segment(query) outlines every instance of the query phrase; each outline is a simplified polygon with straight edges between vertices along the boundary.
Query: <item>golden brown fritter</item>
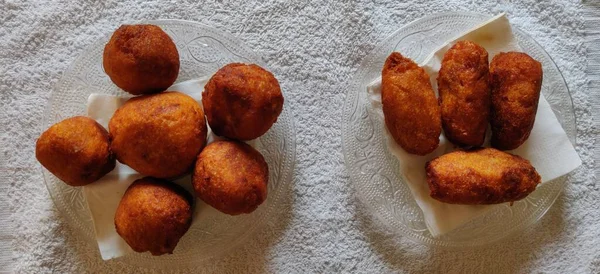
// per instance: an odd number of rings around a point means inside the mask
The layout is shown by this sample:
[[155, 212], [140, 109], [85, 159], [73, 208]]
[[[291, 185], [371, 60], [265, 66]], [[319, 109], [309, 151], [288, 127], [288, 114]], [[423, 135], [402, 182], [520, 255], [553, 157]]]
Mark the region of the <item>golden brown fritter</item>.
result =
[[543, 77], [542, 67], [540, 63], [524, 53], [517, 52], [499, 53], [494, 57], [490, 65], [490, 82], [492, 91], [491, 96], [492, 100], [490, 121], [492, 129], [492, 138], [491, 142], [493, 147], [503, 150], [509, 150], [516, 149], [527, 140], [533, 127], [537, 110]]
[[436, 158], [426, 164], [426, 173], [431, 197], [442, 202], [454, 204], [468, 204], [472, 205], [483, 204], [493, 204], [516, 201], [524, 198], [532, 192], [540, 182], [541, 178], [532, 165], [526, 160], [520, 157], [491, 148], [481, 148], [476, 150], [466, 151], [455, 151]]
[[206, 84], [202, 96], [202, 103], [210, 126], [214, 133], [220, 136], [241, 140], [249, 140], [257, 138], [267, 132], [276, 121], [283, 108], [284, 99], [278, 82], [272, 73], [254, 64], [249, 65], [237, 63], [233, 63], [225, 66], [217, 71]]
[[426, 72], [410, 59], [403, 57], [400, 53], [394, 52], [386, 59], [382, 73], [382, 103], [386, 126], [396, 142], [406, 151], [413, 154], [425, 155], [438, 148], [441, 126], [440, 109], [428, 76]]
[[121, 200], [116, 211], [114, 220], [117, 233], [121, 236], [134, 251], [139, 252], [149, 251], [153, 255], [172, 254], [181, 237], [185, 234], [191, 225], [192, 217], [192, 206], [193, 196], [180, 186], [165, 180], [150, 177], [146, 177], [135, 181], [129, 186]]
[[489, 118], [490, 100], [488, 53], [484, 48], [470, 41], [459, 41], [448, 50], [444, 56], [437, 80], [438, 82], [439, 99], [441, 111], [442, 125], [446, 137], [455, 144], [461, 146], [481, 146], [484, 140]]
[[194, 99], [187, 95], [177, 92], [164, 92], [156, 94], [146, 95], [130, 99], [116, 111], [109, 123], [109, 130], [112, 143], [111, 147], [118, 160], [142, 174], [159, 178], [172, 178], [183, 174], [191, 169], [197, 156], [206, 144], [207, 128], [202, 108]]
[[250, 146], [242, 142], [234, 141], [218, 141], [210, 144], [199, 155], [196, 163], [192, 181], [196, 195], [205, 202], [223, 213], [234, 215], [253, 212], [267, 198], [268, 166], [261, 154]]
[[134, 95], [153, 93], [163, 91], [173, 84], [178, 76], [180, 64], [179, 55], [176, 47], [172, 40], [160, 27], [153, 25], [122, 25], [113, 34], [111, 38], [104, 48], [103, 59], [103, 66], [106, 73], [115, 84], [122, 89]]
[[110, 149], [108, 133], [102, 126], [95, 121], [87, 117], [79, 116], [69, 118], [55, 124], [41, 134], [36, 143], [36, 158], [44, 167], [57, 177], [69, 185], [74, 186], [82, 186], [94, 182], [109, 172], [114, 169], [116, 163], [115, 158]]

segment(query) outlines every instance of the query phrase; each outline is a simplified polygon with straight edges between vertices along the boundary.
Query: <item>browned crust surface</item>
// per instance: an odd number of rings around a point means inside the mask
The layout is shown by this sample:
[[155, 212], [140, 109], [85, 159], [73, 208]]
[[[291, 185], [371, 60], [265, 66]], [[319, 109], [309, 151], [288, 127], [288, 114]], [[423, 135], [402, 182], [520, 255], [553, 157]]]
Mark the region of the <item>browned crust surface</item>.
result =
[[87, 117], [79, 116], [70, 118], [66, 119], [52, 126], [40, 135], [36, 143], [36, 159], [49, 171], [67, 184], [73, 186], [82, 186], [94, 182], [115, 168], [115, 158], [110, 149], [108, 132], [100, 125], [95, 121]]
[[394, 52], [387, 58], [382, 71], [382, 102], [386, 126], [396, 142], [406, 151], [413, 154], [424, 155], [429, 153], [436, 149], [439, 143], [439, 136], [441, 132], [441, 124], [440, 109], [428, 76], [425, 71], [410, 59], [403, 57], [400, 53]]
[[542, 67], [540, 63], [524, 53], [517, 52], [499, 53], [494, 57], [490, 66], [490, 79], [492, 91], [492, 98], [491, 117], [490, 121], [492, 129], [492, 146], [502, 150], [511, 150], [517, 148], [527, 140], [534, 125], [542, 83], [543, 75]]
[[192, 180], [196, 195], [205, 202], [218, 210], [227, 214], [234, 215], [253, 212], [267, 197], [268, 171], [268, 166], [261, 154], [253, 148], [245, 143], [234, 141], [217, 141], [208, 145], [198, 157], [195, 167]]
[[283, 109], [284, 99], [278, 82], [272, 73], [254, 64], [249, 65], [237, 63], [233, 63], [225, 66], [217, 71], [206, 84], [202, 96], [202, 102], [210, 127], [217, 135], [240, 140], [249, 140], [257, 138], [267, 132], [276, 121]]
[[490, 105], [491, 100], [489, 82], [488, 53], [484, 48], [470, 41], [459, 41], [448, 50], [444, 56], [437, 80], [443, 129], [446, 137], [455, 144], [461, 146], [479, 146], [483, 144], [489, 119]]
[[541, 178], [532, 165], [526, 160], [520, 157], [491, 148], [484, 148], [468, 151], [457, 151], [443, 155], [431, 161], [426, 164], [426, 173], [431, 197], [442, 202], [454, 204], [493, 204], [516, 201], [524, 198], [535, 190], [536, 186], [541, 182]]

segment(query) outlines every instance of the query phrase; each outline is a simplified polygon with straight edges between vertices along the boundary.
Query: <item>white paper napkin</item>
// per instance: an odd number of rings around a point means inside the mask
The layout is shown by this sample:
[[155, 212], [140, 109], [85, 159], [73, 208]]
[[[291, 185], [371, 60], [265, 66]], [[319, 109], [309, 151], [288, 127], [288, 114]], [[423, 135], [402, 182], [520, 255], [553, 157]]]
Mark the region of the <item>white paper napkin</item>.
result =
[[[477, 206], [444, 204], [430, 197], [424, 168], [427, 161], [454, 150], [454, 146], [441, 135], [439, 147], [433, 152], [425, 156], [417, 156], [406, 153], [400, 146], [396, 144], [384, 124], [387, 145], [394, 156], [398, 158], [401, 170], [412, 193], [417, 203], [423, 212], [426, 224], [431, 234], [435, 237], [442, 235], [464, 224], [497, 205], [483, 205]], [[535, 123], [529, 138], [525, 143], [518, 148], [510, 152], [529, 160], [542, 177], [542, 182], [546, 182], [567, 174], [582, 164], [578, 155], [545, 98], [541, 95]], [[437, 77], [444, 54], [456, 41], [465, 40], [470, 40], [484, 47], [488, 52], [490, 60], [499, 52], [514, 51], [521, 51], [513, 35], [508, 19], [504, 14], [500, 14], [460, 36], [447, 42], [428, 56], [421, 66], [428, 72], [434, 90], [437, 95]], [[372, 82], [367, 88], [368, 95], [374, 110], [383, 120], [383, 114], [381, 102], [381, 76]], [[489, 129], [485, 145], [489, 147]]]
[[[121, 163], [117, 162], [116, 168], [98, 181], [83, 187], [83, 192], [89, 208], [93, 222], [99, 249], [103, 259], [107, 260], [122, 256], [133, 251], [117, 233], [114, 224], [114, 216], [121, 198], [130, 184], [135, 180], [144, 177], [132, 169]], [[88, 99], [87, 114], [106, 128], [110, 119], [115, 111], [131, 97], [121, 97], [103, 94], [91, 94]], [[189, 95], [200, 103], [204, 86], [210, 77], [205, 77], [200, 79], [192, 80], [176, 84], [167, 90], [171, 91], [178, 91]], [[211, 212], [201, 209], [207, 205], [196, 199], [194, 210], [192, 226], [200, 219], [199, 214], [211, 214]], [[193, 195], [193, 188], [191, 184], [191, 175], [187, 175], [174, 181]], [[221, 138], [212, 133], [209, 126], [208, 131], [208, 143]], [[246, 142], [254, 147], [254, 141]]]

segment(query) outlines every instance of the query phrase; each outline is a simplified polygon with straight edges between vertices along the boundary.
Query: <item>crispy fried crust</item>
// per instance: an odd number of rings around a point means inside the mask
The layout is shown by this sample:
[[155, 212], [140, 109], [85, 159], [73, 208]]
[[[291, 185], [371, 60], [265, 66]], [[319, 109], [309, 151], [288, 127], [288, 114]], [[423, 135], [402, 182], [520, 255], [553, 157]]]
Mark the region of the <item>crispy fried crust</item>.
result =
[[431, 197], [442, 202], [454, 204], [493, 204], [516, 201], [524, 198], [532, 192], [540, 182], [541, 178], [532, 165], [526, 160], [520, 157], [491, 148], [483, 148], [470, 151], [456, 151], [436, 158], [426, 164], [426, 173]]
[[206, 144], [207, 128], [202, 108], [194, 99], [187, 95], [177, 92], [165, 92], [156, 94], [146, 95], [130, 99], [116, 111], [109, 123], [109, 131], [112, 142], [111, 147], [119, 161], [127, 165], [142, 174], [159, 178], [170, 178], [178, 176], [191, 169], [197, 156]]
[[444, 56], [437, 80], [438, 86], [442, 123], [445, 135], [453, 143], [460, 146], [479, 146], [483, 144], [489, 118], [490, 100], [491, 102], [489, 82], [488, 53], [484, 48], [470, 41], [459, 41], [448, 50]]
[[220, 136], [241, 140], [249, 140], [257, 138], [267, 132], [276, 121], [283, 108], [284, 99], [278, 82], [272, 73], [254, 64], [249, 65], [237, 63], [233, 63], [225, 66], [217, 71], [206, 84], [202, 96], [202, 103], [210, 126], [214, 133]]
[[386, 126], [396, 142], [406, 151], [413, 154], [424, 155], [429, 153], [436, 149], [439, 143], [439, 136], [441, 132], [441, 126], [440, 109], [428, 76], [425, 71], [410, 59], [403, 57], [400, 53], [394, 52], [387, 59], [382, 70], [382, 102]]
[[103, 66], [105, 71], [110, 78], [117, 86], [134, 95], [153, 93], [163, 91], [173, 84], [177, 77], [179, 72], [180, 62], [177, 48], [171, 39], [160, 27], [153, 25], [122, 25], [113, 34], [111, 38], [104, 48], [103, 59]]
[[114, 169], [116, 163], [115, 158], [110, 149], [108, 132], [99, 124], [95, 121], [87, 117], [79, 116], [66, 119], [52, 126], [44, 132], [38, 139], [36, 143], [36, 157], [39, 162], [54, 175], [69, 185], [74, 186], [82, 186], [94, 182], [109, 172]]
[[490, 79], [492, 91], [492, 98], [491, 117], [490, 121], [492, 128], [492, 146], [502, 150], [509, 150], [517, 148], [527, 140], [534, 125], [542, 83], [543, 75], [542, 67], [540, 63], [524, 53], [515, 52], [499, 53], [494, 57], [490, 66]]
[[191, 225], [192, 217], [192, 206], [193, 196], [180, 186], [165, 180], [147, 177], [134, 181], [129, 187], [122, 198], [117, 208], [114, 221], [117, 232], [135, 252], [141, 252], [150, 251], [152, 255], [172, 254], [181, 237], [185, 234]]
[[268, 166], [261, 154], [253, 148], [245, 143], [234, 141], [217, 141], [208, 145], [198, 157], [193, 175], [192, 183], [197, 196], [205, 202], [223, 213], [234, 215], [253, 212], [267, 197]]

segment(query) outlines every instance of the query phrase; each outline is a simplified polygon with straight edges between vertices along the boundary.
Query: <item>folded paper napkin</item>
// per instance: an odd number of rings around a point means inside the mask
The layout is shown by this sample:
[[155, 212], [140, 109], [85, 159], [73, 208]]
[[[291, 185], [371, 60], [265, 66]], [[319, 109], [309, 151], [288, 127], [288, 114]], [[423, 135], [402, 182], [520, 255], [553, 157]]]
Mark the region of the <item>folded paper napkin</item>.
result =
[[[89, 208], [94, 225], [96, 237], [101, 255], [104, 260], [120, 257], [133, 251], [117, 233], [114, 224], [114, 217], [118, 204], [129, 185], [135, 180], [144, 177], [127, 166], [117, 162], [116, 168], [98, 181], [92, 184], [83, 187], [83, 192]], [[103, 127], [108, 128], [108, 123], [113, 114], [129, 97], [122, 97], [103, 94], [91, 94], [88, 99], [87, 111], [88, 116], [100, 123]], [[200, 103], [203, 88], [209, 77], [177, 83], [169, 88], [170, 91], [178, 91], [189, 95]], [[194, 211], [192, 227], [199, 218], [199, 214], [212, 214], [212, 211], [201, 209], [206, 205], [200, 201], [196, 201]], [[187, 175], [174, 181], [192, 193], [191, 176]], [[213, 134], [209, 126], [208, 135], [208, 143], [220, 138]], [[246, 142], [254, 147], [254, 141]]]
[[[433, 199], [429, 195], [429, 189], [426, 182], [425, 163], [434, 158], [454, 150], [454, 146], [441, 135], [439, 147], [433, 152], [425, 156], [417, 156], [406, 153], [393, 139], [384, 125], [388, 148], [399, 161], [400, 168], [411, 191], [417, 203], [423, 212], [426, 224], [431, 234], [435, 237], [442, 235], [464, 224], [495, 206], [482, 205], [478, 206], [445, 204]], [[546, 182], [567, 174], [581, 165], [581, 161], [563, 129], [545, 98], [541, 95], [534, 126], [528, 140], [518, 148], [510, 152], [529, 160], [542, 177], [542, 182]], [[516, 51], [521, 51], [513, 35], [508, 19], [504, 14], [500, 14], [460, 36], [446, 43], [427, 57], [421, 66], [426, 70], [430, 77], [433, 88], [437, 92], [437, 77], [444, 54], [456, 41], [465, 40], [470, 40], [484, 47], [488, 52], [490, 59], [499, 52]], [[381, 77], [368, 84], [367, 91], [373, 109], [383, 120], [383, 114], [381, 102]], [[485, 146], [489, 146], [489, 131]]]

